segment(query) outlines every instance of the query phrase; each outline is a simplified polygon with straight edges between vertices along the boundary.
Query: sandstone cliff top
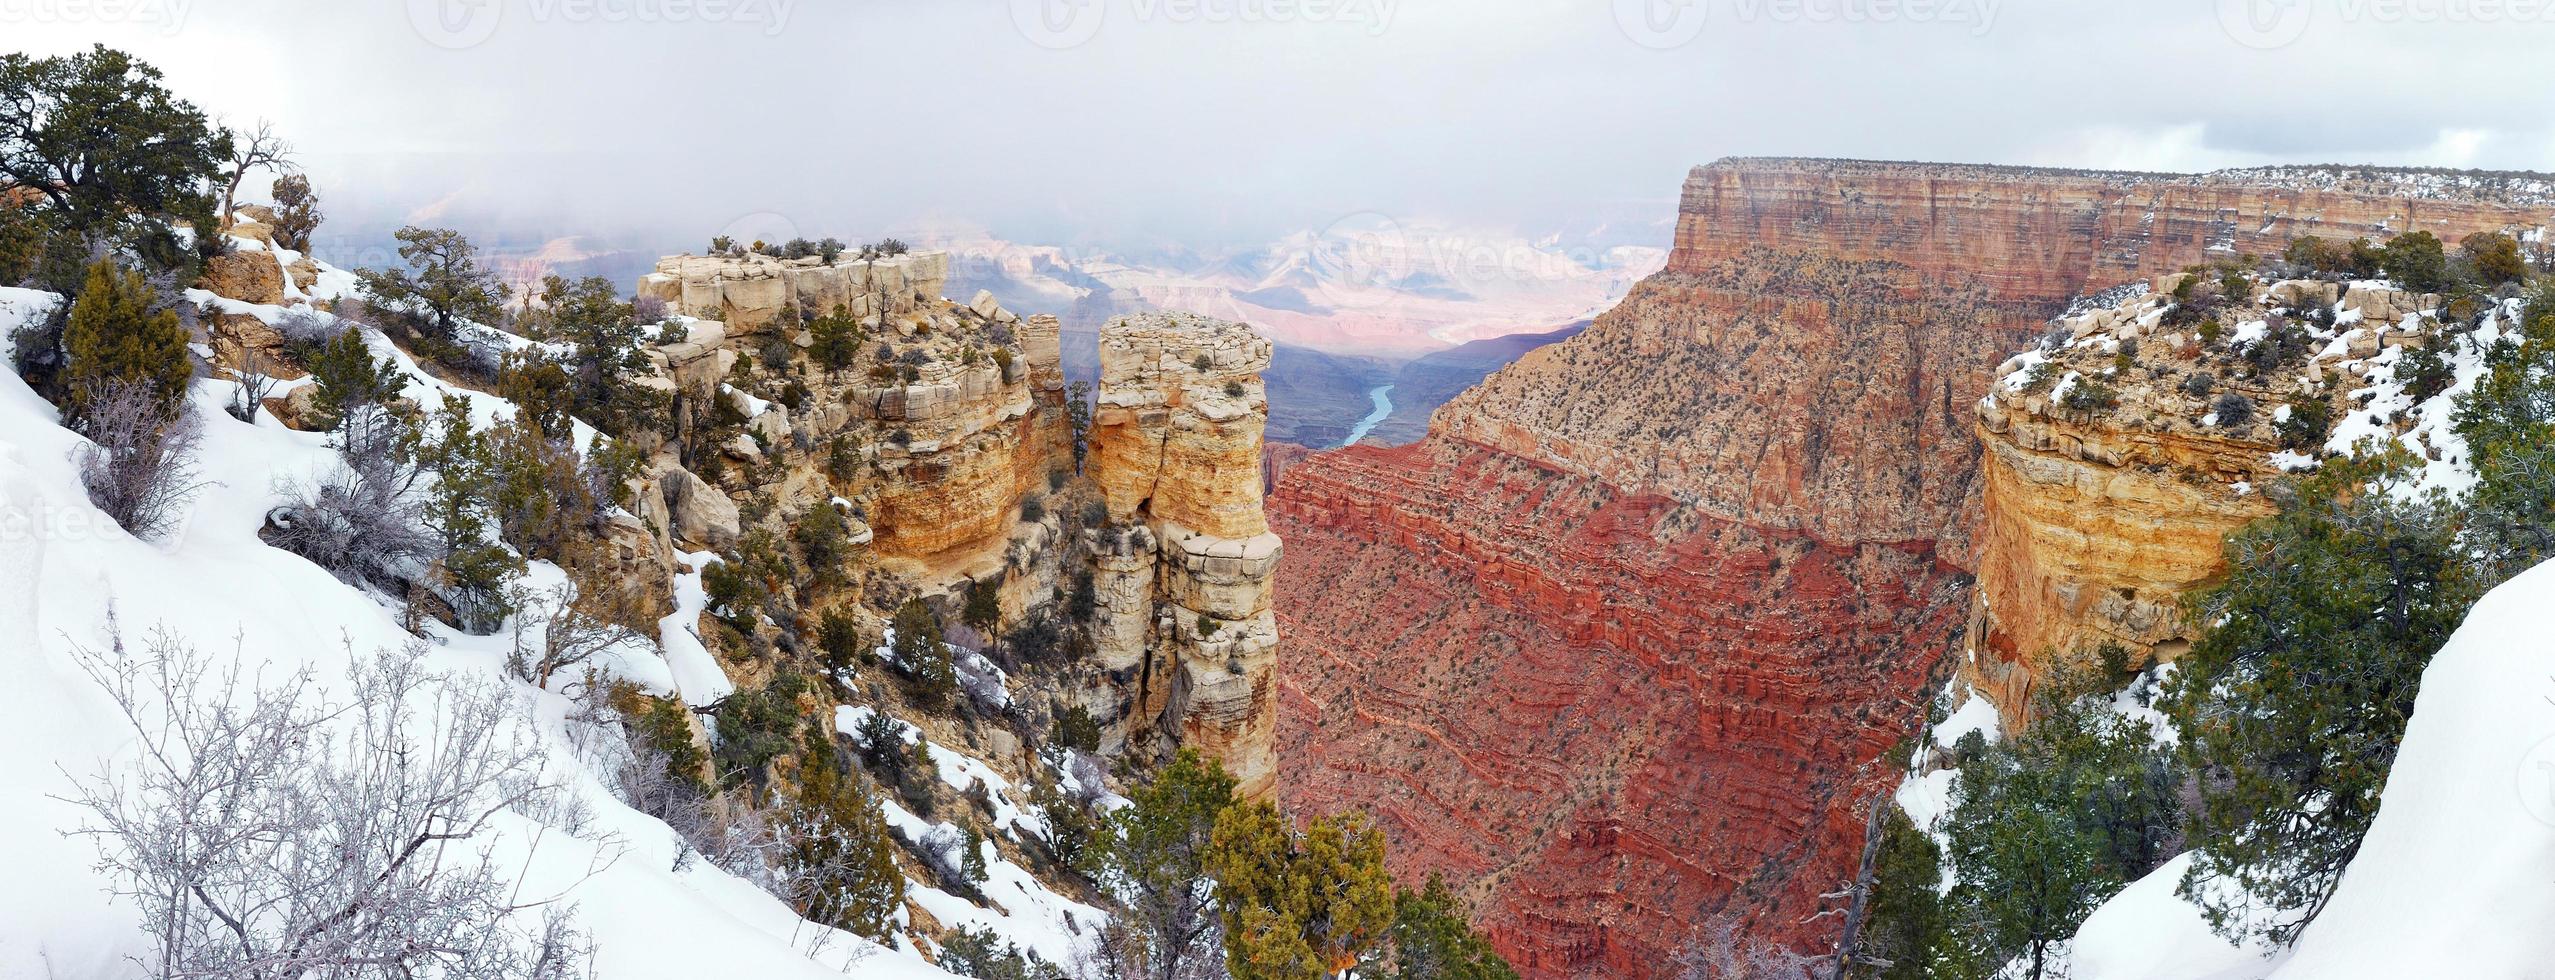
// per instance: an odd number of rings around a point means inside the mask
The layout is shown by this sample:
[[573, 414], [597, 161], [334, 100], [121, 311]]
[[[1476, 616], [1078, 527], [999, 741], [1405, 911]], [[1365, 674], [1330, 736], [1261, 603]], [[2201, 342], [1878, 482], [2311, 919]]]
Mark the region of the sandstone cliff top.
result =
[[2072, 184], [2090, 182], [2124, 187], [2144, 185], [2181, 185], [2199, 187], [2258, 187], [2283, 190], [2322, 191], [2510, 205], [2555, 204], [2555, 174], [2524, 171], [2493, 171], [2335, 164], [2273, 166], [2225, 169], [2196, 174], [1937, 162], [1785, 157], [1727, 157], [1690, 169], [1687, 186], [1693, 188], [1715, 170], [1751, 172]]
[[2313, 468], [2326, 455], [2357, 453], [2369, 439], [2396, 442], [2424, 462], [2428, 481], [2458, 481], [2466, 449], [2449, 425], [2452, 398], [2473, 383], [2482, 354], [2519, 314], [2519, 300], [2448, 300], [2439, 295], [2402, 291], [2383, 281], [2277, 280], [2214, 274], [2180, 290], [2191, 276], [2177, 273], [2117, 303], [2060, 319], [2040, 346], [2007, 359], [1976, 411], [1988, 432], [2003, 432], [2018, 419], [2046, 420], [2070, 427], [2224, 440], [2256, 446], [2259, 473]]
[[1103, 386], [1173, 382], [1243, 380], [1264, 370], [1271, 359], [1272, 344], [1246, 323], [1176, 311], [1151, 311], [1114, 317], [1103, 326], [1100, 339]]

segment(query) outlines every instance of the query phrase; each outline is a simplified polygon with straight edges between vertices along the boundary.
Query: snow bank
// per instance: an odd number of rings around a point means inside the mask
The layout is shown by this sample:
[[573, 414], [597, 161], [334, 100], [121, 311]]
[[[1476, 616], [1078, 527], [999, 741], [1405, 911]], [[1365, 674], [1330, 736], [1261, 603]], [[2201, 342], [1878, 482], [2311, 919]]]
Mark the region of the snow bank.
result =
[[2240, 947], [2213, 935], [2199, 908], [2176, 895], [2177, 886], [2194, 859], [2188, 852], [2169, 861], [2106, 902], [2086, 919], [2073, 940], [2072, 977], [2076, 980], [2259, 980], [2277, 965], [2260, 946]]
[[2427, 669], [2379, 814], [2326, 911], [2302, 933], [2294, 955], [2275, 976], [2286, 978], [2449, 976], [2489, 978], [2546, 976], [2555, 954], [2555, 818], [2555, 677], [2555, 562], [2515, 577], [2485, 597]]
[[[132, 908], [108, 896], [91, 841], [64, 835], [82, 825], [84, 812], [60, 800], [73, 778], [134, 765], [131, 730], [75, 663], [74, 650], [108, 648], [119, 635], [132, 646], [157, 627], [271, 679], [310, 666], [326, 688], [342, 678], [350, 649], [360, 655], [410, 642], [390, 605], [257, 538], [281, 481], [309, 477], [337, 465], [324, 435], [288, 430], [266, 415], [244, 424], [222, 411], [236, 385], [213, 378], [195, 381], [187, 408], [203, 422], [202, 491], [165, 541], [135, 540], [87, 502], [71, 460], [82, 441], [16, 374], [0, 369], [0, 685], [12, 693], [10, 749], [0, 753], [0, 832], [9, 886], [0, 890], [0, 977], [128, 977], [149, 945]], [[549, 826], [558, 816], [508, 813], [482, 843], [501, 866], [523, 868], [523, 895], [558, 895], [596, 942], [596, 974], [604, 978], [801, 977], [945, 978], [910, 949], [893, 950], [800, 920], [787, 906], [744, 881], [696, 860], [675, 871], [679, 842], [664, 824], [623, 806], [585, 766], [566, 733], [572, 705], [563, 695], [512, 684], [533, 729], [549, 742], [550, 765], [593, 814], [582, 826]], [[653, 664], [650, 650], [619, 658], [644, 679], [670, 683], [694, 699], [716, 696], [727, 682], [714, 660], [668, 636], [671, 663]], [[426, 664], [436, 671], [499, 678], [509, 641], [505, 635], [473, 638], [438, 629]], [[483, 426], [513, 410], [501, 399], [435, 382], [374, 334], [366, 339], [408, 373], [409, 394], [431, 408], [448, 395], [468, 394]], [[0, 289], [0, 335], [60, 302], [50, 294]], [[1032, 916], [1033, 939], [1054, 949], [1049, 920]], [[342, 284], [343, 272], [323, 266], [319, 286]], [[697, 575], [681, 597], [697, 611]], [[261, 319], [281, 310], [238, 304]], [[528, 585], [557, 570], [536, 564]]]

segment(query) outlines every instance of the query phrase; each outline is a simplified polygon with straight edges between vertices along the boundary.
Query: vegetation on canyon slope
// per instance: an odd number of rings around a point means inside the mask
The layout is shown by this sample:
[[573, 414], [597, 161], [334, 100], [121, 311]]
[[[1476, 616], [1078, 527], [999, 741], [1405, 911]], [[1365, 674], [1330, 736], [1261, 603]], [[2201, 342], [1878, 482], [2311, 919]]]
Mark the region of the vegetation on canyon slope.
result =
[[[952, 620], [919, 599], [890, 600], [894, 637], [865, 637], [846, 605], [869, 569], [849, 530], [857, 509], [824, 504], [792, 522], [761, 494], [747, 501], [741, 538], [701, 569], [707, 638], [749, 681], [703, 708], [595, 672], [604, 648], [654, 636], [662, 602], [629, 585], [607, 539], [632, 502], [644, 446], [666, 446], [709, 487], [720, 486], [728, 447], [750, 438], [761, 461], [725, 482], [760, 487], [795, 465], [845, 488], [863, 471], [859, 444], [799, 445], [750, 430], [733, 397], [670, 396], [633, 380], [648, 367], [647, 344], [676, 342], [683, 322], [597, 278], [548, 277], [531, 296], [512, 296], [468, 237], [453, 229], [403, 228], [395, 267], [360, 271], [360, 295], [288, 311], [272, 323], [282, 363], [205, 366], [240, 383], [239, 418], [290, 409], [295, 427], [327, 434], [337, 468], [283, 494], [263, 537], [396, 606], [417, 633], [430, 619], [478, 636], [517, 626], [508, 672], [525, 685], [574, 691], [579, 724], [609, 733], [610, 791], [681, 836], [684, 861], [703, 861], [767, 890], [809, 920], [882, 940], [903, 929], [910, 880], [981, 900], [996, 825], [985, 793], [952, 793], [913, 727], [875, 708], [847, 732], [828, 729], [834, 705], [861, 699], [949, 725], [1016, 732], [1031, 757], [1068, 759], [1077, 787], [1041, 771], [1027, 789], [1044, 833], [1016, 839], [1041, 878], [1118, 914], [1090, 962], [1063, 965], [1091, 976], [1313, 978], [1341, 974], [1486, 980], [1513, 977], [1442, 882], [1401, 889], [1384, 870], [1383, 837], [1358, 819], [1324, 818], [1300, 829], [1268, 804], [1235, 799], [1233, 778], [1185, 752], [1148, 777], [1148, 759], [1116, 759], [1128, 801], [1105, 806], [1095, 722], [1084, 711], [1013, 705], [975, 660], [1032, 673], [1075, 658], [1094, 610], [1087, 574], [1016, 622], [1006, 622], [992, 582], [978, 583]], [[71, 300], [12, 341], [20, 373], [99, 445], [89, 491], [125, 527], [146, 535], [179, 511], [193, 486], [185, 383], [198, 369], [187, 334], [217, 312], [184, 295], [231, 246], [212, 202], [257, 169], [290, 171], [289, 153], [261, 129], [248, 155], [145, 65], [105, 48], [61, 58], [0, 58], [0, 285], [30, 283]], [[868, 363], [870, 379], [910, 383], [934, 355], [917, 341], [899, 351], [842, 310], [792, 310], [815, 342], [802, 353], [780, 331], [722, 380], [742, 395], [799, 407], [829, 380]], [[499, 935], [514, 908], [490, 899], [428, 916], [366, 915], [370, 944], [304, 960], [308, 969], [455, 969], [454, 936]], [[125, 831], [194, 819], [182, 784], [165, 794], [95, 799], [97, 813], [132, 818], [95, 831], [126, 887], [179, 894], [201, 884], [186, 867], [134, 870], [160, 841]], [[956, 927], [938, 936], [942, 968], [987, 980], [1050, 975], [1059, 967], [988, 932]], [[452, 808], [531, 780], [539, 764], [493, 723], [467, 733], [477, 754], [453, 764], [483, 777]], [[321, 216], [308, 178], [287, 171], [275, 182], [274, 245], [306, 250]], [[537, 962], [507, 975], [564, 975], [578, 969], [590, 946], [562, 910], [522, 954]], [[428, 373], [490, 390], [514, 411], [487, 421], [459, 394], [424, 408], [401, 396], [417, 378], [376, 336]], [[158, 926], [223, 930], [249, 947], [292, 938], [305, 923], [178, 914]], [[165, 968], [200, 976], [247, 975], [195, 933], [161, 936]], [[417, 871], [363, 847], [339, 854], [329, 881], [403, 880]], [[221, 865], [244, 895], [302, 888], [282, 860]], [[1017, 343], [1000, 324], [978, 323], [961, 358], [1010, 368]], [[273, 745], [286, 745], [315, 707], [290, 686], [272, 691]], [[331, 781], [329, 760], [278, 755], [302, 769], [249, 773], [252, 790]], [[784, 258], [903, 253], [893, 239], [854, 251], [832, 239], [751, 248]], [[961, 841], [914, 840], [881, 815], [951, 813]], [[192, 690], [132, 691], [133, 711], [170, 711], [214, 727], [223, 719], [186, 712]], [[298, 401], [266, 400], [275, 368], [309, 375]], [[1089, 515], [1059, 472], [1046, 485], [1058, 514]], [[523, 579], [530, 563], [554, 563], [567, 581], [535, 591]], [[896, 687], [856, 692], [846, 677], [883, 665]], [[1022, 518], [1040, 521], [1051, 505], [1038, 495], [1019, 502]], [[166, 657], [211, 670], [196, 652], [170, 644]], [[1075, 406], [1075, 459], [1089, 411]], [[221, 777], [200, 763], [173, 778]]]
[[[2474, 484], [2456, 493], [2415, 479], [2421, 461], [2387, 447], [2332, 458], [2295, 485], [2268, 488], [2281, 510], [2229, 539], [2226, 577], [2188, 602], [2200, 639], [2169, 671], [2115, 692], [2130, 670], [2119, 650], [2079, 651], [2041, 692], [2042, 711], [2028, 729], [1993, 745], [1972, 734], [1958, 748], [1958, 798], [1940, 830], [1945, 849], [1913, 826], [1891, 822], [1881, 832], [1873, 914], [1860, 939], [1858, 976], [1991, 976], [2013, 965], [2037, 978], [2096, 906], [2182, 850], [2195, 856], [2181, 890], [2224, 936], [2291, 943], [2330, 897], [2374, 818], [2425, 667], [2484, 591], [2555, 553], [2555, 284], [2541, 257], [2534, 267], [2509, 235], [2471, 235], [2453, 255], [2433, 236], [2416, 232], [2379, 245], [2301, 239], [2260, 271], [2270, 276], [2391, 277], [2400, 288], [2441, 293], [2441, 330], [2399, 360], [2394, 379], [2424, 399], [2447, 391], [2445, 352], [2454, 343], [2485, 366], [2483, 377], [2454, 403], [2454, 429], [2467, 445]], [[2221, 315], [2219, 276], [2235, 281], [2254, 270], [2231, 266], [2187, 279], [2168, 320], [2204, 326]], [[2281, 440], [2293, 450], [2323, 446], [2330, 416], [2313, 415]], [[2257, 349], [2227, 349], [2234, 371], [2270, 370], [2250, 362]]]

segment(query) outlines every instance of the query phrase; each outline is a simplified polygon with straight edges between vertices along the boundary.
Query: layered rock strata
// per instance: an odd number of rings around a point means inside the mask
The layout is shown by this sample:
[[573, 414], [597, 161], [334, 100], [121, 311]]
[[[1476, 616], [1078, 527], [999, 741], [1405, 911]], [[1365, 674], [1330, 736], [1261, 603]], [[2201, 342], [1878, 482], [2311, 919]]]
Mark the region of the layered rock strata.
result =
[[[1973, 409], [1984, 453], [1979, 562], [1965, 674], [2015, 726], [2028, 721], [2035, 688], [2061, 659], [2094, 666], [2108, 646], [2131, 668], [2175, 658], [2195, 637], [2183, 600], [2224, 574], [2226, 537], [2276, 510], [2265, 491], [2326, 452], [2326, 432], [2300, 423], [2283, 439], [2282, 423], [2317, 401], [2335, 419], [2364, 407], [2366, 378], [2386, 351], [2422, 343], [2437, 330], [2439, 297], [2316, 281], [2253, 282], [2216, 315], [2228, 337], [2205, 343], [2196, 324], [2165, 325], [2181, 275], [2161, 277], [2154, 292], [2062, 319], [2048, 341], [2001, 364], [2000, 379]], [[2313, 353], [2260, 369], [2246, 358], [2277, 319], [2292, 322]], [[2251, 408], [2243, 419], [2226, 413], [2230, 396]], [[2305, 319], [2316, 311], [2332, 313], [2333, 326]], [[2386, 428], [2401, 431], [2416, 420], [2398, 416]], [[2091, 388], [2102, 391], [2101, 398], [2069, 398]]]
[[1133, 680], [1109, 711], [1115, 740], [1162, 735], [1224, 763], [1248, 796], [1265, 796], [1276, 773], [1271, 751], [1278, 632], [1270, 598], [1281, 547], [1262, 514], [1262, 443], [1268, 405], [1259, 374], [1269, 365], [1271, 345], [1245, 325], [1177, 312], [1117, 317], [1104, 326], [1087, 473], [1100, 490], [1109, 522], [1084, 532], [1090, 538], [1101, 610], [1098, 661], [1113, 674]]
[[721, 321], [738, 334], [754, 334], [780, 321], [783, 314], [808, 309], [822, 314], [842, 305], [858, 317], [927, 319], [942, 302], [948, 274], [948, 257], [944, 251], [922, 251], [872, 259], [839, 256], [830, 263], [816, 256], [789, 260], [760, 254], [666, 257], [638, 281], [637, 295], [664, 301], [670, 308], [690, 316]]
[[1889, 781], [1887, 756], [1962, 645], [1982, 481], [1973, 408], [2004, 360], [2075, 297], [2195, 263], [2275, 250], [2293, 233], [2375, 237], [2419, 227], [2448, 238], [2507, 225], [2548, 198], [2540, 180], [2315, 169], [2186, 176], [1747, 158], [1695, 169], [1686, 182], [1671, 262], [1577, 337], [1529, 353], [1437, 411], [1427, 440], [1396, 450], [1352, 446], [1286, 468], [1269, 508], [1291, 551], [1277, 601], [1291, 651], [1280, 676], [1281, 795], [1299, 810], [1382, 812], [1405, 878], [1441, 870], [1468, 893], [1500, 947], [1531, 976], [1656, 976], [1697, 925], [1717, 916], [1805, 950], [1825, 947], [1838, 916], [1819, 916], [1859, 855], [1863, 806]]

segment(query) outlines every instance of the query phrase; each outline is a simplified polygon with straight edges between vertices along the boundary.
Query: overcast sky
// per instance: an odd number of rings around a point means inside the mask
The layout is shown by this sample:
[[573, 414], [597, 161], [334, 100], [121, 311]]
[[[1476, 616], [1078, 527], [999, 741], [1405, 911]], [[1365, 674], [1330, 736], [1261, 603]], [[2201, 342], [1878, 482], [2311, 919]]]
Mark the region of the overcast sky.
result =
[[581, 234], [626, 245], [680, 247], [734, 225], [860, 239], [885, 229], [972, 225], [1018, 241], [1133, 245], [1252, 242], [1362, 212], [1540, 233], [1665, 220], [1685, 167], [1729, 154], [1824, 155], [2175, 170], [2291, 160], [2555, 170], [2555, 91], [2543, 74], [2555, 44], [2555, 0], [1437, 0], [0, 0], [0, 47], [56, 54], [102, 40], [160, 64], [179, 93], [234, 123], [268, 116], [295, 142], [346, 234], [415, 219], [519, 243]]

